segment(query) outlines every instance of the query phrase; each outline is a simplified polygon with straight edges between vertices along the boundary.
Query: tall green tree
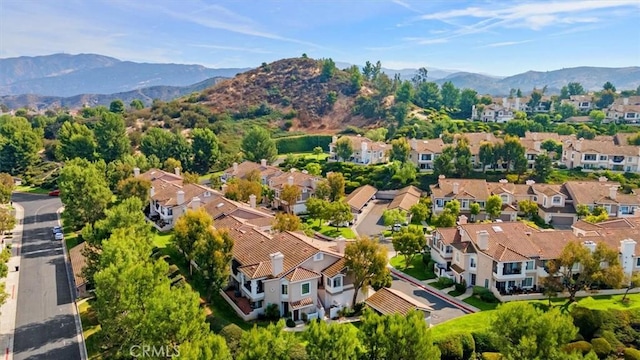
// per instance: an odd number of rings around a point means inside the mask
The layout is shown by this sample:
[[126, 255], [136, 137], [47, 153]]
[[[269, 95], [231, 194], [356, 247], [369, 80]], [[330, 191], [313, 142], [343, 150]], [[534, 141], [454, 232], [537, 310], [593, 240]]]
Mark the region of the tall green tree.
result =
[[69, 160], [77, 157], [91, 161], [93, 161], [96, 157], [97, 143], [93, 131], [83, 124], [68, 122], [64, 122], [58, 133], [58, 138], [59, 144], [57, 148], [57, 158], [61, 160]]
[[560, 348], [574, 339], [577, 333], [577, 329], [574, 325], [571, 316], [563, 313], [556, 307], [544, 311], [526, 302], [510, 302], [501, 305], [491, 323], [491, 332], [495, 337], [502, 356], [507, 360], [524, 359], [543, 359], [556, 360], [567, 359], [567, 354]]
[[10, 174], [6, 173], [0, 173], [0, 204], [4, 204], [10, 202], [11, 194], [15, 186], [13, 178]]
[[179, 217], [175, 224], [172, 237], [172, 241], [178, 249], [180, 249], [189, 263], [190, 274], [192, 271], [192, 261], [196, 260], [198, 244], [208, 241], [212, 235], [211, 231], [213, 227], [213, 220], [203, 208], [196, 210], [187, 210], [183, 215]]
[[571, 117], [577, 115], [578, 111], [576, 107], [570, 103], [564, 103], [559, 106], [557, 111], [562, 116], [560, 117], [564, 120]]
[[329, 204], [326, 200], [315, 197], [309, 197], [306, 202], [306, 206], [308, 214], [311, 219], [316, 219], [320, 222], [324, 219], [324, 215]]
[[130, 152], [131, 148], [130, 140], [126, 132], [126, 126], [124, 120], [121, 115], [110, 113], [102, 113], [98, 121], [95, 126], [94, 130], [97, 146], [97, 151], [102, 159], [108, 163], [123, 157]]
[[271, 137], [269, 133], [266, 129], [258, 127], [254, 127], [243, 138], [241, 147], [245, 157], [248, 161], [259, 162], [263, 159], [266, 159], [269, 163], [275, 160], [277, 154], [277, 150], [275, 142]]
[[404, 224], [407, 220], [407, 215], [405, 211], [397, 208], [395, 209], [388, 209], [384, 210], [382, 215], [384, 226], [392, 226], [396, 224]]
[[495, 162], [496, 157], [495, 155], [495, 151], [493, 143], [489, 142], [482, 142], [479, 149], [479, 158], [482, 164], [483, 168], [483, 172], [486, 172], [486, 168], [488, 165], [493, 166]]
[[500, 217], [502, 210], [502, 200], [500, 196], [496, 195], [492, 195], [487, 198], [487, 199], [485, 207], [485, 212], [489, 215], [491, 219], [495, 219], [499, 217]]
[[276, 324], [272, 323], [265, 328], [255, 326], [250, 330], [245, 332], [241, 339], [238, 353], [236, 357], [237, 360], [261, 360], [265, 359], [280, 360], [288, 360], [292, 357], [290, 352], [298, 343], [296, 337], [290, 332], [283, 331], [285, 321], [281, 320]]
[[212, 166], [220, 155], [217, 136], [209, 129], [196, 128], [192, 130], [191, 134], [192, 140], [192, 151], [194, 155], [193, 164], [193, 170], [200, 174], [204, 174], [208, 173]]
[[345, 185], [346, 181], [344, 175], [339, 172], [333, 172], [328, 174], [327, 175], [327, 181], [330, 191], [329, 196], [329, 200], [333, 202], [339, 200], [345, 196]]
[[4, 207], [0, 207], [0, 235], [2, 235], [7, 231], [9, 231], [13, 229], [15, 225], [16, 221], [15, 217], [12, 212], [8, 209]]
[[113, 113], [120, 114], [124, 113], [125, 109], [125, 106], [122, 100], [118, 99], [114, 100], [110, 103], [109, 111]]
[[139, 99], [135, 99], [131, 101], [130, 106], [132, 108], [138, 110], [140, 110], [144, 108], [144, 103]]
[[303, 338], [308, 342], [306, 347], [309, 360], [356, 360], [363, 351], [358, 336], [358, 332], [356, 328], [351, 326], [345, 326], [335, 323], [329, 324], [324, 321], [312, 321], [307, 329], [303, 334]]
[[455, 150], [453, 146], [444, 147], [441, 155], [437, 157], [434, 161], [434, 174], [439, 175], [444, 175], [447, 177], [451, 177], [455, 171], [454, 159], [455, 157]]
[[578, 82], [569, 82], [567, 86], [568, 91], [569, 95], [582, 95], [586, 93], [585, 90], [582, 85]]
[[467, 119], [471, 118], [472, 112], [472, 107], [478, 103], [477, 92], [472, 89], [466, 88], [461, 91], [460, 95], [459, 106], [460, 111], [459, 111], [458, 115], [460, 118]]
[[171, 149], [174, 136], [169, 132], [160, 128], [153, 127], [146, 131], [146, 132], [142, 137], [140, 144], [140, 149], [144, 155], [148, 157], [153, 156], [157, 157], [161, 163], [165, 162], [171, 155]]
[[541, 155], [536, 156], [534, 166], [536, 181], [544, 183], [549, 176], [553, 170], [552, 165], [552, 161], [550, 157], [544, 154], [539, 154]]
[[412, 84], [408, 81], [407, 82], [406, 80], [401, 83], [396, 92], [395, 97], [395, 101], [396, 103], [400, 102], [405, 103], [411, 102], [411, 101], [413, 97], [413, 88]]
[[440, 109], [442, 102], [442, 97], [440, 93], [440, 90], [437, 84], [433, 82], [425, 82], [420, 84], [417, 88], [416, 93], [414, 99], [414, 103], [419, 106], [423, 108], [427, 108]]
[[392, 242], [395, 251], [404, 256], [405, 262], [405, 268], [408, 268], [412, 263], [414, 256], [423, 249], [426, 244], [426, 238], [421, 229], [414, 227], [406, 227], [393, 235]]
[[469, 141], [466, 137], [461, 137], [457, 142], [455, 148], [455, 157], [454, 166], [456, 175], [461, 178], [466, 178], [470, 174], [473, 169], [473, 166], [471, 160], [472, 156], [470, 148]]
[[120, 199], [125, 199], [133, 197], [138, 198], [141, 202], [143, 209], [149, 202], [149, 192], [152, 184], [149, 180], [137, 177], [130, 177], [119, 181], [117, 185], [117, 192]]
[[336, 156], [337, 154], [338, 158], [343, 160], [344, 161], [348, 161], [352, 155], [353, 153], [353, 146], [350, 139], [347, 137], [342, 137], [337, 140], [335, 148]]
[[353, 221], [353, 215], [350, 206], [343, 200], [345, 199], [341, 199], [328, 203], [325, 209], [326, 213], [326, 218], [331, 221], [335, 226], [337, 230], [340, 226], [347, 222]]
[[234, 242], [227, 231], [222, 231], [214, 229], [210, 227], [203, 236], [199, 238], [195, 244], [194, 254], [195, 260], [198, 265], [200, 271], [205, 280], [209, 300], [211, 300], [212, 295], [216, 293], [224, 287], [230, 275], [230, 264], [233, 257], [232, 251]]
[[387, 250], [376, 241], [365, 237], [359, 237], [356, 241], [348, 243], [345, 249], [345, 265], [353, 277], [354, 291], [352, 302], [352, 306], [355, 306], [359, 292], [371, 284], [378, 283], [387, 278], [388, 272], [389, 271], [386, 267], [387, 263]]
[[233, 360], [232, 355], [227, 344], [222, 336], [214, 334], [207, 334], [202, 340], [189, 341], [180, 345], [179, 350], [180, 358], [195, 360]]
[[408, 141], [405, 137], [400, 138], [392, 140], [391, 143], [390, 157], [390, 161], [399, 161], [403, 163], [407, 161], [409, 157], [411, 149], [410, 145]]
[[110, 203], [112, 199], [112, 194], [108, 186], [103, 172], [99, 170], [95, 164], [83, 159], [78, 158], [66, 162], [60, 173], [58, 180], [58, 186], [60, 190], [60, 198], [65, 207], [62, 216], [66, 224], [76, 229], [82, 228], [85, 224], [92, 224], [104, 216], [104, 211]]
[[447, 81], [441, 86], [442, 104], [446, 109], [457, 109], [459, 105], [460, 99], [460, 95], [461, 95], [460, 91], [451, 81]]
[[506, 164], [507, 168], [507, 172], [514, 168], [514, 164], [519, 161], [522, 162], [522, 158], [526, 163], [526, 156], [525, 158], [526, 151], [524, 147], [520, 142], [519, 138], [514, 136], [506, 136], [502, 145], [500, 154], [501, 154], [502, 161]]
[[42, 147], [42, 135], [37, 130], [33, 129], [28, 120], [22, 117], [16, 117], [4, 115], [0, 117], [0, 172], [5, 172], [13, 175], [17, 175], [24, 172], [30, 166], [36, 163], [39, 157], [38, 153]]

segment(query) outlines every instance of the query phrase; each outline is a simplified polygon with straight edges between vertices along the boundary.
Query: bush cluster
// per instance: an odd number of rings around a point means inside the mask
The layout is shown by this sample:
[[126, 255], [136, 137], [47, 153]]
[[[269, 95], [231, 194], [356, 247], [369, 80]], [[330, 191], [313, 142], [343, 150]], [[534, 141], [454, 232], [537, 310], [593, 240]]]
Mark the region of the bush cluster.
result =
[[302, 135], [304, 136], [286, 137], [275, 139], [277, 149], [279, 154], [312, 152], [314, 148], [320, 146], [324, 151], [328, 151], [330, 143], [332, 139], [331, 135]]
[[473, 291], [473, 296], [477, 297], [478, 298], [485, 302], [491, 303], [495, 303], [499, 302], [498, 300], [493, 293], [489, 289], [479, 286], [474, 286]]

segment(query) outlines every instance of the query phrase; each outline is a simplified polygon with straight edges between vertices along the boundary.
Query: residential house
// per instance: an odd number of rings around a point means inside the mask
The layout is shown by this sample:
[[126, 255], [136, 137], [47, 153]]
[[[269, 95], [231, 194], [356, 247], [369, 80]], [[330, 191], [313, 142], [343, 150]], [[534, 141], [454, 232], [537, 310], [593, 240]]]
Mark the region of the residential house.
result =
[[535, 165], [535, 161], [538, 156], [547, 153], [547, 151], [541, 148], [542, 141], [524, 138], [520, 138], [520, 143], [525, 149], [525, 156], [527, 160], [527, 169], [533, 169]]
[[[483, 171], [483, 165], [481, 161], [479, 156], [480, 150], [481, 145], [485, 142], [489, 142], [495, 145], [503, 142], [503, 139], [496, 137], [493, 133], [487, 132], [476, 132], [474, 133], [462, 133], [454, 135], [454, 142], [453, 146], [457, 145], [457, 141], [462, 138], [466, 138], [469, 143], [469, 147], [471, 154], [471, 160], [474, 171]], [[489, 169], [491, 166], [491, 164], [487, 164], [484, 168]]]
[[566, 184], [537, 184], [532, 180], [528, 180], [527, 184], [529, 188], [527, 192], [531, 194], [530, 200], [535, 201], [538, 205], [538, 214], [546, 223], [551, 224], [556, 227], [564, 226], [568, 226], [577, 221], [576, 206], [577, 204], [568, 189]]
[[616, 145], [615, 141], [611, 140], [587, 140], [582, 138], [577, 139], [564, 140], [563, 149], [562, 162], [569, 168], [580, 167], [585, 170], [594, 170], [605, 169], [614, 171], [635, 172], [640, 172], [640, 146], [628, 145]]
[[503, 105], [495, 104], [491, 104], [487, 105], [472, 105], [472, 120], [478, 120], [484, 122], [489, 122], [506, 123], [514, 118], [514, 111], [510, 108]]
[[266, 159], [262, 159], [260, 163], [257, 163], [249, 161], [245, 161], [239, 164], [234, 162], [231, 167], [225, 170], [221, 176], [221, 179], [223, 183], [232, 178], [245, 179], [251, 172], [259, 172], [262, 184], [267, 184], [270, 177], [279, 175], [283, 173], [283, 170], [275, 166], [268, 165]]
[[570, 104], [574, 106], [578, 111], [583, 112], [587, 112], [594, 109], [595, 105], [594, 99], [592, 95], [571, 95], [569, 99], [565, 99], [561, 100], [561, 104]]
[[636, 123], [640, 122], [640, 96], [625, 97], [627, 98], [616, 99], [612, 105], [605, 111], [606, 115], [606, 121], [621, 123]]
[[[540, 286], [542, 278], [549, 276], [545, 268], [547, 261], [557, 258], [568, 241], [578, 241], [594, 251], [597, 242], [603, 242], [612, 248], [619, 250], [621, 262], [626, 274], [640, 270], [640, 219], [622, 219], [625, 223], [610, 224], [604, 223], [594, 225], [581, 222], [576, 223], [573, 230], [546, 231], [530, 227], [520, 222], [480, 224], [461, 224], [455, 228], [438, 228], [429, 243], [432, 258], [436, 263], [436, 269], [439, 275], [451, 278], [460, 283], [464, 282], [469, 286], [480, 286], [490, 289], [502, 300], [511, 300], [514, 293], [530, 293], [527, 298], [544, 298]], [[585, 223], [587, 228], [581, 228]]]
[[175, 221], [180, 216], [190, 207], [197, 207], [201, 203], [207, 203], [215, 197], [221, 194], [205, 186], [194, 184], [183, 184], [182, 178], [177, 170], [175, 174], [156, 169], [152, 169], [140, 175], [138, 168], [134, 170], [134, 176], [138, 176], [151, 182], [149, 207], [145, 212], [148, 217], [159, 230], [166, 231], [174, 227]]
[[356, 222], [359, 214], [361, 214], [363, 210], [370, 201], [374, 200], [376, 194], [378, 190], [374, 187], [370, 185], [365, 185], [357, 188], [346, 197], [346, 203], [350, 206], [353, 217], [353, 222]]
[[214, 225], [218, 228], [226, 228], [234, 241], [233, 258], [231, 266], [230, 285], [222, 294], [244, 320], [256, 319], [271, 304], [277, 304], [281, 316], [287, 316], [296, 321], [305, 318], [324, 318], [324, 314], [336, 314], [339, 309], [350, 305], [354, 290], [352, 277], [346, 272], [342, 256], [345, 244], [343, 240], [328, 246], [328, 242], [312, 239], [302, 234], [291, 232], [286, 232], [270, 235], [229, 217], [225, 217]]
[[423, 312], [426, 321], [429, 322], [431, 317], [431, 313], [433, 310], [430, 306], [402, 292], [391, 288], [382, 288], [365, 300], [365, 304], [381, 315], [387, 315], [400, 314], [406, 316], [409, 312], [417, 310]]
[[[251, 194], [249, 204], [247, 204], [231, 200], [219, 195], [217, 195], [207, 203], [201, 206], [211, 217], [215, 223], [221, 219], [227, 217], [232, 217], [237, 220], [257, 228], [259, 231], [270, 232], [275, 217], [273, 213], [264, 208], [258, 207], [256, 203], [256, 196]], [[192, 202], [192, 206], [200, 206], [200, 204]]]
[[407, 213], [407, 224], [411, 219], [410, 208], [414, 205], [418, 204], [422, 195], [422, 191], [414, 186], [408, 186], [398, 190], [393, 199], [387, 207], [390, 210], [398, 209]]
[[[267, 184], [270, 189], [274, 191], [274, 197], [271, 205], [275, 208], [285, 207], [289, 207], [293, 213], [298, 214], [306, 211], [306, 200], [314, 195], [317, 183], [322, 179], [321, 177], [309, 174], [306, 170], [300, 171], [296, 169], [292, 169], [288, 172], [286, 172], [270, 177]], [[285, 185], [295, 186], [300, 189], [300, 195], [294, 204], [288, 204], [283, 200], [281, 198], [281, 193]]]
[[378, 164], [389, 162], [388, 153], [391, 148], [391, 145], [378, 141], [373, 141], [360, 135], [355, 136], [342, 136], [350, 140], [352, 148], [352, 156], [348, 159], [341, 159], [336, 152], [336, 145], [338, 140], [338, 136], [333, 136], [332, 141], [329, 145], [329, 161], [346, 161], [358, 164]]
[[422, 171], [433, 170], [434, 159], [441, 154], [444, 147], [448, 145], [443, 142], [441, 138], [424, 140], [418, 140], [414, 138], [409, 141], [411, 149], [409, 159]]
[[621, 187], [620, 183], [608, 181], [606, 177], [601, 177], [598, 182], [592, 181], [569, 181], [564, 184], [570, 196], [574, 199], [576, 205], [579, 204], [587, 205], [592, 210], [596, 207], [603, 207], [607, 212], [610, 217], [623, 217], [640, 216], [640, 195], [634, 193], [626, 194], [619, 191]]
[[88, 284], [84, 275], [83, 274], [83, 270], [86, 265], [86, 258], [84, 255], [84, 251], [86, 247], [87, 243], [83, 242], [69, 249], [69, 257], [71, 265], [73, 276], [74, 285], [76, 290], [74, 298], [83, 298], [89, 295], [87, 287]]
[[[477, 202], [483, 210], [490, 195], [486, 181], [483, 179], [447, 179], [444, 175], [440, 175], [437, 184], [430, 185], [432, 205], [432, 214], [437, 215], [444, 211], [445, 206], [449, 201], [456, 200], [460, 201], [460, 213], [470, 217], [470, 205]], [[472, 220], [482, 220], [486, 218], [486, 214], [482, 213]]]

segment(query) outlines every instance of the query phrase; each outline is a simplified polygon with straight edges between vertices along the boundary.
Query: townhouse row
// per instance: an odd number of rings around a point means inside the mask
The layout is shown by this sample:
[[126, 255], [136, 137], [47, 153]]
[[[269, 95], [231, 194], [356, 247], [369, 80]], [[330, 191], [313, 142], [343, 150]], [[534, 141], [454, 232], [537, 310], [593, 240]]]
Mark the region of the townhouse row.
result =
[[[430, 253], [438, 276], [450, 278], [470, 286], [480, 286], [489, 289], [502, 301], [543, 298], [543, 286], [542, 279], [550, 275], [546, 266], [549, 261], [557, 258], [569, 241], [576, 241], [594, 251], [598, 243], [602, 242], [619, 253], [619, 259], [625, 275], [640, 271], [640, 218], [634, 218], [611, 220], [597, 224], [592, 224], [580, 221], [573, 225], [571, 230], [540, 230], [519, 222], [471, 224], [461, 221], [456, 228], [438, 228], [429, 240]], [[576, 273], [580, 271], [580, 265], [576, 264], [573, 269]], [[612, 293], [621, 291], [612, 289]]]

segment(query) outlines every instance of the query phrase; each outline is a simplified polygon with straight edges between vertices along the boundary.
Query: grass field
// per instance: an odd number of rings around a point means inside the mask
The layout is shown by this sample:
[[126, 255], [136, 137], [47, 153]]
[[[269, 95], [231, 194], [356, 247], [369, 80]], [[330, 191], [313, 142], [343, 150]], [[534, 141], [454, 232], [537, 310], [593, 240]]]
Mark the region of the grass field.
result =
[[436, 278], [436, 275], [426, 267], [422, 261], [422, 255], [417, 255], [413, 258], [411, 263], [408, 268], [405, 268], [405, 257], [402, 255], [397, 255], [390, 259], [390, 263], [394, 268], [407, 274], [419, 280], [427, 280]]
[[100, 350], [99, 331], [100, 333], [101, 328], [98, 322], [97, 316], [91, 307], [93, 300], [89, 300], [85, 299], [80, 301], [78, 305], [83, 331], [83, 336], [85, 340], [89, 360], [100, 360], [104, 358]]
[[317, 225], [319, 224], [318, 220], [312, 219], [307, 219], [306, 224], [312, 228], [314, 232], [318, 232], [326, 236], [336, 238], [342, 236], [347, 239], [353, 239], [356, 237], [354, 233], [351, 228], [345, 227], [340, 227], [336, 229], [336, 227], [323, 224], [321, 225]]
[[472, 296], [463, 300], [464, 302], [477, 308], [481, 310], [482, 311], [493, 310], [500, 304], [498, 303], [491, 303], [485, 302], [473, 296]]
[[431, 330], [433, 335], [434, 340], [440, 339], [450, 334], [473, 331], [482, 331], [488, 328], [494, 313], [494, 311], [483, 311], [476, 313], [467, 315], [453, 319], [437, 325], [433, 326]]
[[[324, 153], [317, 155], [316, 155], [312, 153], [291, 153], [291, 155], [292, 155], [298, 158], [311, 159], [320, 161], [325, 160], [327, 159], [329, 155], [328, 153]], [[289, 154], [280, 154], [279, 153], [278, 158], [286, 158]]]
[[38, 187], [34, 187], [25, 185], [21, 185], [15, 187], [14, 191], [35, 194], [47, 194], [51, 191], [49, 190]]

